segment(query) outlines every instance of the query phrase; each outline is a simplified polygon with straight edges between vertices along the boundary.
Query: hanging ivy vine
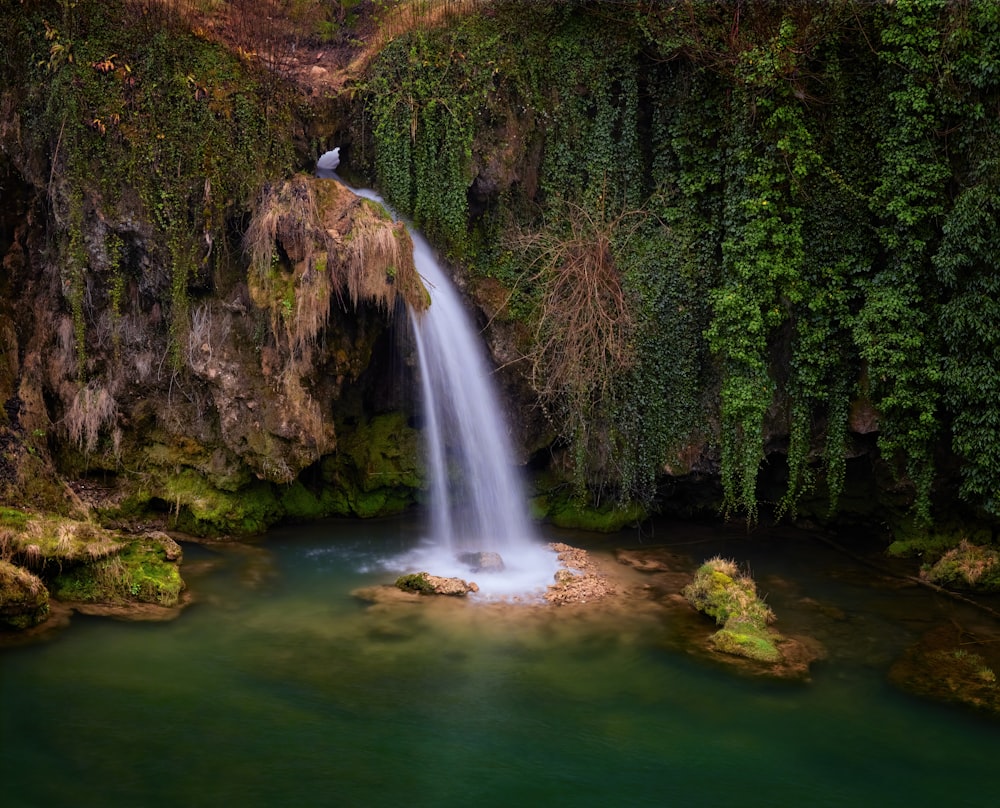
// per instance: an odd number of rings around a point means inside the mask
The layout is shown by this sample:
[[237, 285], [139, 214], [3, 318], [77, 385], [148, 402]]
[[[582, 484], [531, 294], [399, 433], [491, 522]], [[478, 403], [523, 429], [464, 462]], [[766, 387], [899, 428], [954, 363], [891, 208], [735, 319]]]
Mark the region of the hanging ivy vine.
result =
[[415, 32], [386, 51], [369, 82], [380, 180], [389, 196], [449, 244], [468, 243], [470, 167], [488, 162], [476, 149], [514, 133], [525, 148], [497, 190], [495, 207], [475, 234], [475, 268], [517, 289], [516, 317], [537, 317], [546, 283], [524, 268], [531, 258], [511, 249], [513, 231], [544, 232], [549, 244], [567, 240], [566, 201], [593, 217], [605, 210], [637, 211], [643, 224], [609, 246], [617, 279], [628, 304], [630, 358], [611, 379], [580, 379], [583, 388], [602, 391], [577, 409], [583, 428], [563, 434], [587, 487], [616, 485], [620, 496], [655, 501], [658, 477], [687, 443], [717, 433], [726, 509], [755, 519], [766, 438], [785, 437], [788, 483], [776, 511], [788, 514], [822, 480], [832, 513], [844, 485], [852, 403], [868, 399], [877, 411], [881, 457], [912, 487], [915, 514], [925, 523], [931, 518], [935, 459], [945, 437], [962, 462], [963, 496], [994, 513], [1000, 481], [1000, 407], [988, 397], [998, 378], [993, 272], [996, 262], [1000, 65], [1000, 12], [992, 3], [902, 0], [888, 5], [840, 0], [822, 4], [726, 4], [683, 0], [675, 4], [616, 3], [612, 27], [607, 2], [564, 5], [506, 3], [449, 31]]

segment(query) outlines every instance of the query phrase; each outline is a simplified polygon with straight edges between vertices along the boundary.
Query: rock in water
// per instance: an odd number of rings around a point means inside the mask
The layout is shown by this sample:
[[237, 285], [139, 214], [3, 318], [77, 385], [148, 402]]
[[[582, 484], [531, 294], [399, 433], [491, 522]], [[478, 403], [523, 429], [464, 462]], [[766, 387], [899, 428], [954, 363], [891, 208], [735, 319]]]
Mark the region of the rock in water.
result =
[[503, 572], [505, 568], [504, 562], [499, 554], [495, 552], [478, 551], [459, 554], [457, 558], [459, 562], [468, 565], [472, 572]]
[[473, 582], [467, 582], [458, 578], [435, 576], [425, 572], [421, 572], [402, 576], [396, 580], [395, 586], [404, 591], [422, 594], [429, 594], [459, 596], [464, 596], [471, 592], [479, 592], [479, 587]]

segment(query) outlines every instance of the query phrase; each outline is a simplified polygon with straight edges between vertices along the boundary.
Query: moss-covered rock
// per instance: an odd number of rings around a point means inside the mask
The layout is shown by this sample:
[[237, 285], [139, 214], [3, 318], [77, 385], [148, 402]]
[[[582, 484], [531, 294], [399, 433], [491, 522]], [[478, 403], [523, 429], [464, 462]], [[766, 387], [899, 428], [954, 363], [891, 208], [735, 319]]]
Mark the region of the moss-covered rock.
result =
[[763, 662], [776, 663], [781, 661], [782, 655], [778, 645], [784, 638], [767, 626], [775, 619], [773, 611], [757, 595], [755, 583], [748, 575], [742, 574], [734, 561], [716, 557], [704, 563], [696, 572], [694, 581], [683, 589], [683, 595], [696, 609], [713, 618], [722, 628], [710, 638], [711, 645], [718, 651]]
[[153, 603], [169, 607], [178, 605], [184, 585], [176, 560], [170, 560], [170, 548], [159, 541], [136, 540], [126, 544], [120, 552], [90, 564], [77, 566], [55, 577], [52, 584], [53, 595], [59, 599], [89, 603], [104, 603], [117, 604], [131, 602]]
[[995, 549], [971, 543], [963, 539], [958, 546], [946, 551], [934, 564], [921, 569], [921, 577], [929, 581], [946, 587], [983, 592], [1000, 592], [1000, 553]]
[[280, 491], [280, 505], [287, 519], [296, 520], [316, 520], [333, 513], [328, 510], [323, 498], [313, 493], [300, 481], [296, 481]]
[[428, 578], [428, 573], [420, 572], [400, 576], [395, 582], [395, 586], [404, 591], [422, 594], [433, 594], [433, 588]]
[[995, 640], [987, 640], [973, 650], [967, 645], [969, 636], [952, 626], [931, 630], [892, 664], [889, 673], [889, 680], [902, 689], [920, 696], [943, 702], [962, 705], [1000, 715], [1000, 690], [995, 669], [998, 656], [994, 648]]
[[324, 459], [322, 466], [322, 477], [331, 492], [326, 495], [327, 506], [333, 508], [333, 513], [359, 516], [363, 518], [398, 514], [415, 504], [424, 484], [418, 431], [408, 425], [406, 415], [399, 411], [376, 416], [360, 423], [340, 428], [341, 440], [336, 454]]
[[992, 530], [986, 525], [956, 520], [943, 520], [932, 527], [918, 524], [912, 516], [903, 516], [892, 521], [891, 526], [893, 540], [885, 551], [889, 556], [920, 558], [927, 560], [933, 560], [964, 542], [980, 545], [989, 545], [992, 540]]
[[0, 623], [18, 629], [25, 629], [43, 622], [49, 616], [49, 593], [44, 584], [38, 576], [25, 569], [0, 559]]
[[721, 629], [710, 638], [710, 642], [716, 650], [729, 654], [763, 662], [774, 663], [781, 661], [782, 655], [775, 643], [775, 636], [767, 629], [761, 629], [753, 624], [730, 621], [725, 628]]
[[166, 534], [154, 532], [139, 536], [127, 536], [92, 523], [50, 516], [38, 516], [7, 508], [0, 515], [0, 553], [17, 563], [3, 562], [0, 619], [21, 629], [42, 621], [47, 613], [49, 594], [58, 599], [88, 603], [121, 604], [150, 603], [166, 606], [177, 606], [184, 586], [179, 569], [182, 553], [180, 546]]
[[421, 572], [402, 576], [395, 581], [395, 586], [403, 591], [426, 595], [442, 595], [458, 597], [463, 597], [472, 592], [477, 592], [479, 588], [476, 584], [456, 577], [445, 577], [432, 575], [426, 572]]
[[118, 534], [106, 530], [95, 524], [61, 517], [25, 515], [23, 527], [3, 530], [0, 536], [3, 552], [17, 563], [43, 576], [47, 577], [65, 568], [97, 562], [120, 552], [126, 544]]
[[266, 481], [255, 481], [234, 491], [221, 490], [213, 486], [211, 478], [193, 469], [187, 468], [149, 483], [136, 491], [123, 505], [122, 512], [140, 513], [154, 507], [158, 501], [160, 507], [166, 506], [170, 512], [169, 524], [174, 529], [197, 536], [219, 536], [226, 535], [247, 536], [261, 533], [280, 520], [284, 512], [274, 486]]

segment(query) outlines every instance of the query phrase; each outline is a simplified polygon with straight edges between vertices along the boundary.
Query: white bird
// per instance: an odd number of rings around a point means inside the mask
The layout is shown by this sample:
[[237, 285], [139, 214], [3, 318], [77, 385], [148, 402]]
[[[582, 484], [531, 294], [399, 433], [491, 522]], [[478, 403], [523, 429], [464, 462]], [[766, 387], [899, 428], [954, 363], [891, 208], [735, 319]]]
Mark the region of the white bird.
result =
[[336, 147], [320, 156], [317, 162], [317, 169], [323, 171], [333, 171], [339, 166], [340, 160], [340, 147]]

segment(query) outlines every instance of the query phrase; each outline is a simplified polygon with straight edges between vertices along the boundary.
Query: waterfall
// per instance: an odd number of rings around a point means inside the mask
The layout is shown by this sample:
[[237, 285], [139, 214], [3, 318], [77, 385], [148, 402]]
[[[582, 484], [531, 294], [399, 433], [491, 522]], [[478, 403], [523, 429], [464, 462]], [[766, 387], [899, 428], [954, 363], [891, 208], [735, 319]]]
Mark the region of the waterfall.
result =
[[525, 499], [516, 476], [504, 422], [478, 335], [473, 329], [460, 298], [432, 254], [429, 246], [419, 234], [413, 233], [415, 265], [430, 292], [432, 303], [426, 311], [410, 315], [418, 352], [433, 503], [433, 532], [455, 551], [500, 551], [531, 536], [533, 531], [525, 512]]
[[[527, 513], [527, 501], [513, 455], [506, 424], [482, 341], [459, 294], [423, 235], [407, 224], [414, 246], [414, 263], [430, 294], [431, 304], [425, 312], [408, 312], [418, 354], [421, 382], [425, 448], [430, 489], [431, 515], [428, 540], [404, 564], [434, 574], [475, 580], [483, 597], [542, 593], [559, 566], [555, 556], [543, 543]], [[473, 573], [460, 555], [480, 552], [499, 553], [505, 568], [503, 572]], [[379, 195], [370, 190], [352, 188], [353, 192], [381, 204], [392, 212]], [[336, 178], [334, 174], [320, 170], [318, 175]]]
[[493, 552], [503, 557], [504, 573], [480, 573], [473, 577], [487, 594], [509, 594], [539, 588], [551, 583], [556, 566], [555, 557], [543, 547], [527, 512], [527, 502], [513, 454], [506, 423], [482, 341], [459, 294], [422, 235], [410, 227], [414, 248], [414, 262], [430, 294], [431, 304], [425, 311], [409, 313], [419, 360], [427, 460], [431, 489], [431, 533], [436, 573], [469, 578], [469, 569], [458, 558], [464, 553]]

